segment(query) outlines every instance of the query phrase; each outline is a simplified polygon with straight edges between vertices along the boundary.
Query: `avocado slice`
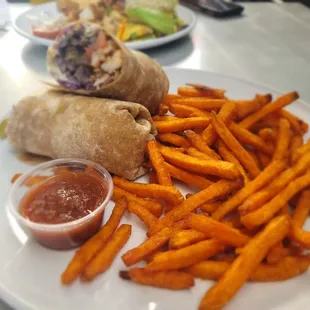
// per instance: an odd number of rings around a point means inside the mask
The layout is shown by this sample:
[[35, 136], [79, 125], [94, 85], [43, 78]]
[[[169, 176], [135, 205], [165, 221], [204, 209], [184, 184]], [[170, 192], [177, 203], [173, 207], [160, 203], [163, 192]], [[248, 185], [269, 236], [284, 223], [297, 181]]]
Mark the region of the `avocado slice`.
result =
[[152, 9], [144, 8], [133, 8], [131, 9], [127, 9], [126, 13], [130, 19], [140, 22], [152, 28], [161, 33], [166, 35], [175, 33], [177, 31], [177, 27], [173, 18], [169, 15]]

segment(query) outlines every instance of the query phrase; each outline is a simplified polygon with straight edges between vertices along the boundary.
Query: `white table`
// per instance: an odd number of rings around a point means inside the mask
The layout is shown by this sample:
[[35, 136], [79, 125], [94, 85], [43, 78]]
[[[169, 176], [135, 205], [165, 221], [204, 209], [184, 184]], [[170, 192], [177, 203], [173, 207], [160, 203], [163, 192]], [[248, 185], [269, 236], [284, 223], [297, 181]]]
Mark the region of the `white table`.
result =
[[[162, 47], [147, 51], [150, 56], [157, 59], [161, 65], [185, 68], [209, 70], [252, 80], [267, 84], [283, 91], [298, 90], [304, 100], [310, 103], [310, 90], [309, 86], [310, 76], [310, 10], [302, 5], [295, 3], [279, 4], [267, 3], [244, 4], [245, 12], [243, 17], [231, 19], [219, 20], [214, 19], [200, 13], [198, 15], [198, 23], [191, 38], [186, 38]], [[32, 44], [12, 31], [2, 37], [0, 32], [0, 92], [1, 98], [0, 115], [6, 113], [17, 100], [38, 87], [38, 80], [48, 77], [45, 65], [45, 58], [46, 48]], [[13, 18], [30, 6], [26, 4], [12, 4], [10, 7]], [[6, 310], [11, 309], [0, 301], [0, 310]]]

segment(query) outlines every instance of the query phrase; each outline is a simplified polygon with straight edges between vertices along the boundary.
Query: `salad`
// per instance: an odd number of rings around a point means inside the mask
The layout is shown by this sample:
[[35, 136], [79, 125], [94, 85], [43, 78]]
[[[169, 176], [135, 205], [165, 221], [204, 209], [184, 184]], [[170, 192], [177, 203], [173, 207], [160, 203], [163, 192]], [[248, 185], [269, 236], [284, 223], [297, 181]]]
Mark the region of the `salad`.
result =
[[33, 35], [52, 40], [56, 38], [69, 23], [79, 21], [86, 21], [98, 24], [106, 30], [124, 42], [130, 42], [140, 40], [154, 39], [160, 37], [172, 34], [179, 31], [186, 26], [181, 18], [177, 16], [176, 7], [179, 1], [175, 0], [158, 1], [156, 0], [95, 0], [58, 0], [57, 3], [60, 13], [58, 17], [51, 20], [44, 19], [44, 22], [40, 22], [31, 20]]

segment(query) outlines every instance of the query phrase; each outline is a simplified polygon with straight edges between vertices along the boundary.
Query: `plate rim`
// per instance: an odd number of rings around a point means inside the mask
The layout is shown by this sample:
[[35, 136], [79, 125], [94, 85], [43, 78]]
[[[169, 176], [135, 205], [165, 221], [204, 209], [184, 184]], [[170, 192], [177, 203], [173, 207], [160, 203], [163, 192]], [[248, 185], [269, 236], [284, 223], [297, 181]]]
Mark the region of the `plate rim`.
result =
[[[188, 35], [192, 32], [195, 27], [197, 23], [197, 17], [194, 11], [187, 7], [179, 3], [177, 8], [187, 11], [187, 14], [189, 14], [191, 19], [191, 23], [185, 28], [173, 34], [164, 36], [164, 37], [154, 39], [145, 41], [130, 42], [125, 44], [128, 48], [136, 50], [143, 50], [156, 47], [161, 46], [166, 44], [177, 40]], [[41, 38], [30, 34], [23, 29], [22, 29], [17, 25], [19, 21], [27, 16], [33, 9], [38, 10], [45, 7], [50, 7], [54, 5], [56, 6], [56, 1], [40, 4], [30, 8], [20, 14], [14, 19], [12, 24], [13, 28], [16, 32], [23, 37], [36, 44], [42, 45], [47, 47], [51, 45], [52, 40]]]

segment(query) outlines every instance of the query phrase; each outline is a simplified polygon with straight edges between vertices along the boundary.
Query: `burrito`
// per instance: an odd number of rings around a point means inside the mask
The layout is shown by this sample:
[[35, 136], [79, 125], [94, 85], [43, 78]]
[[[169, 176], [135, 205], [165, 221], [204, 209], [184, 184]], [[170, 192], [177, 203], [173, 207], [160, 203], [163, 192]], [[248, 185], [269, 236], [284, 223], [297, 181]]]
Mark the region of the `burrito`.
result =
[[27, 152], [52, 158], [74, 158], [91, 160], [105, 167], [109, 172], [131, 180], [140, 176], [146, 172], [142, 165], [144, 158], [146, 144], [148, 140], [153, 138], [156, 133], [156, 129], [148, 110], [140, 104], [100, 98], [93, 98], [51, 90], [47, 90], [37, 95], [26, 97], [17, 104], [13, 109], [8, 122], [6, 130], [9, 142], [18, 152]]
[[136, 51], [131, 51], [120, 42], [101, 28], [99, 25], [81, 22], [69, 25], [48, 50], [47, 57], [47, 62], [48, 70], [58, 83], [62, 89], [71, 92], [85, 95], [110, 98], [143, 104], [152, 114], [158, 113], [159, 105], [169, 90], [169, 82], [167, 76], [158, 63], [153, 60], [144, 54]]

